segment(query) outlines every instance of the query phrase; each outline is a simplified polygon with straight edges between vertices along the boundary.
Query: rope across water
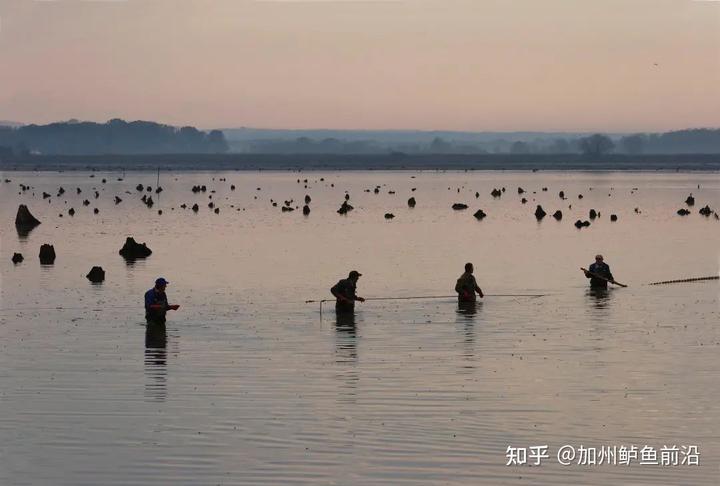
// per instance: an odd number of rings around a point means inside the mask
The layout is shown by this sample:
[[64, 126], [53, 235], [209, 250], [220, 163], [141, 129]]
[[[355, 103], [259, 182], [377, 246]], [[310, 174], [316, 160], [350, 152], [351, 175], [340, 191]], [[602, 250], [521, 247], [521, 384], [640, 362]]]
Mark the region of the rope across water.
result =
[[661, 285], [665, 284], [684, 283], [690, 282], [705, 281], [716, 280], [720, 279], [720, 276], [709, 276], [707, 277], [699, 277], [680, 279], [663, 281], [655, 282], [647, 284], [648, 285]]

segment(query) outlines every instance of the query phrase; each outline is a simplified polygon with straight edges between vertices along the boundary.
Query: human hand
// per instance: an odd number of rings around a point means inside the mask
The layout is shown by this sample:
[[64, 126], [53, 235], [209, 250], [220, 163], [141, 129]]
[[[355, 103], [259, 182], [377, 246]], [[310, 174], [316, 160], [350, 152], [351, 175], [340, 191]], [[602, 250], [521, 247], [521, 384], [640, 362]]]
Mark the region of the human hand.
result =
[[365, 302], [365, 299], [361, 297], [358, 297], [357, 300], [361, 302]]
[[170, 305], [169, 308], [171, 310], [178, 310], [180, 306], [178, 305]]

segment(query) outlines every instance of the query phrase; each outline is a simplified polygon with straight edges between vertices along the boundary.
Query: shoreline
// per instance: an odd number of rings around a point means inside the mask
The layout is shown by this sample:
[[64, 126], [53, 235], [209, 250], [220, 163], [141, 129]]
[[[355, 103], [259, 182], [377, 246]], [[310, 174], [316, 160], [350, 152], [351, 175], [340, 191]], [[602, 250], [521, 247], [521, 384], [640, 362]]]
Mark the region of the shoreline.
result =
[[140, 171], [159, 170], [208, 171], [321, 171], [325, 170], [342, 171], [443, 171], [447, 170], [468, 171], [571, 171], [584, 172], [603, 171], [666, 172], [720, 172], [720, 154], [642, 155], [608, 155], [597, 158], [589, 158], [578, 154], [548, 155], [483, 154], [477, 155], [451, 154], [447, 155], [417, 155], [395, 154], [365, 155], [299, 154], [150, 154], [146, 155], [41, 155], [11, 158], [0, 161], [0, 171]]

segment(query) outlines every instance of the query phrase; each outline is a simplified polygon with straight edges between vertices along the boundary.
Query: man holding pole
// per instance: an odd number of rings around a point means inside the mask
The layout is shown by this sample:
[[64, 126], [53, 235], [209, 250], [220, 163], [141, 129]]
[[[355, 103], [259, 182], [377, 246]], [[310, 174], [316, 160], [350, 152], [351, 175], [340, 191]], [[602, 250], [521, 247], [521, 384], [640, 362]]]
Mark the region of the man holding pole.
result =
[[595, 258], [595, 263], [591, 264], [588, 269], [582, 269], [587, 279], [590, 279], [590, 286], [593, 288], [607, 288], [608, 282], [615, 283], [618, 285], [625, 286], [616, 282], [610, 270], [609, 264], [604, 263], [603, 255], [599, 254]]
[[341, 313], [350, 313], [354, 312], [354, 305], [355, 301], [365, 302], [365, 299], [356, 295], [356, 285], [359, 278], [362, 274], [354, 270], [349, 273], [349, 274], [347, 279], [340, 280], [336, 285], [331, 288], [332, 295], [336, 297], [336, 312]]

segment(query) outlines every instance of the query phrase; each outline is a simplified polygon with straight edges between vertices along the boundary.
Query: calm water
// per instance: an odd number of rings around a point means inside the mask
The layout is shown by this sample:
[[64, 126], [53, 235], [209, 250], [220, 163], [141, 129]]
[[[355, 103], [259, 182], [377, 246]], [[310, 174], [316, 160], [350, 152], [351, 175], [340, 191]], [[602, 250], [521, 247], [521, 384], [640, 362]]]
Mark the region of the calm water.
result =
[[[102, 485], [106, 484], [717, 484], [720, 471], [720, 348], [718, 282], [646, 286], [651, 281], [718, 275], [720, 222], [696, 214], [700, 207], [720, 208], [720, 174], [343, 172], [311, 173], [162, 173], [153, 209], [143, 206], [136, 184], [156, 185], [156, 173], [101, 173], [3, 173], [0, 186], [1, 285], [0, 342], [0, 484]], [[453, 299], [370, 301], [359, 305], [354, 320], [337, 322], [330, 303], [320, 317], [315, 300], [330, 298], [328, 288], [354, 268], [362, 272], [358, 292], [365, 297], [450, 295], [465, 262], [474, 261], [479, 284], [487, 294], [547, 294], [543, 297], [487, 297], [473, 314], [459, 312]], [[564, 444], [591, 446], [698, 445], [701, 466], [559, 466], [554, 452]], [[159, 275], [171, 280], [167, 295], [182, 308], [170, 314], [166, 333], [146, 335], [141, 297]], [[617, 279], [630, 287], [591, 294], [578, 267], [589, 265], [597, 252], [603, 253]], [[507, 467], [506, 448], [549, 444], [550, 458], [538, 467]], [[117, 252], [130, 234], [153, 249], [153, 256], [128, 266]], [[27, 204], [43, 224], [20, 239], [12, 223], [19, 203]], [[53, 266], [40, 266], [37, 255], [41, 243], [53, 243], [58, 256]], [[311, 215], [279, 211], [285, 199], [302, 208], [304, 194], [312, 196]], [[108, 276], [102, 285], [91, 285], [84, 276], [93, 265], [102, 265]], [[594, 207], [602, 216], [582, 231], [572, 225]], [[690, 192], [697, 198], [692, 214], [684, 218], [674, 214]], [[347, 191], [355, 210], [344, 216], [335, 214]], [[532, 213], [541, 203], [549, 215], [539, 224]], [[499, 200], [489, 196], [493, 187], [508, 189]], [[9, 262], [14, 251], [25, 254], [20, 266]], [[481, 222], [471, 216], [480, 207], [489, 215]], [[457, 201], [471, 206], [465, 212], [449, 209]], [[195, 184], [207, 184], [208, 193], [191, 193]], [[207, 206], [209, 195], [221, 211], [216, 216]], [[549, 216], [558, 208], [565, 214], [561, 223]], [[198, 202], [200, 212], [179, 208]], [[418, 201], [414, 210], [406, 206], [410, 195]], [[19, 195], [19, 182], [34, 188]], [[68, 192], [55, 198], [59, 185]]]

